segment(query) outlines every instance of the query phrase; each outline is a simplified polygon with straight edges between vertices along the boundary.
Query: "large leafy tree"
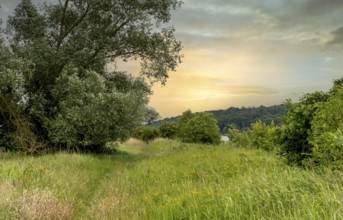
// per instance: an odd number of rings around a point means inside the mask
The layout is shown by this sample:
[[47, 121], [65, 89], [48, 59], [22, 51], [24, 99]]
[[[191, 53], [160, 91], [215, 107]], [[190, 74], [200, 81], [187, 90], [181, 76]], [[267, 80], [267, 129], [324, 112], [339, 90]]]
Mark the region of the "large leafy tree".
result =
[[[37, 146], [36, 141], [50, 146], [98, 149], [107, 141], [125, 139], [136, 125], [140, 124], [144, 117], [150, 91], [150, 86], [145, 81], [166, 83], [169, 71], [173, 71], [181, 61], [181, 43], [174, 38], [174, 28], [164, 25], [171, 19], [171, 11], [181, 6], [181, 1], [174, 0], [61, 0], [54, 4], [46, 4], [39, 8], [29, 0], [22, 0], [15, 10], [14, 15], [9, 17], [6, 32], [9, 43], [0, 47], [2, 56], [0, 68], [1, 92], [0, 114], [1, 120], [1, 132], [17, 146], [16, 139], [22, 136], [21, 145]], [[109, 72], [106, 67], [110, 63], [124, 62], [137, 59], [141, 64], [140, 77], [134, 78], [125, 73]], [[19, 132], [19, 126], [24, 132]]]

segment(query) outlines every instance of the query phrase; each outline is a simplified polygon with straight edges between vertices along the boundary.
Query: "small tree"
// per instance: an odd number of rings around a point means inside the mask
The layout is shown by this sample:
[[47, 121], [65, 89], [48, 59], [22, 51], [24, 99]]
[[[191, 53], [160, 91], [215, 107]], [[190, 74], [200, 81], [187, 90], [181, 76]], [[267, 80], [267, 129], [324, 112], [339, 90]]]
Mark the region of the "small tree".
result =
[[177, 123], [171, 122], [164, 122], [159, 128], [161, 136], [162, 137], [164, 138], [168, 138], [172, 139], [176, 137], [178, 129], [178, 127]]
[[195, 117], [195, 114], [192, 113], [191, 110], [187, 110], [178, 118], [177, 122], [178, 128], [177, 133], [177, 137], [181, 139], [181, 140], [187, 138], [187, 136], [188, 124], [191, 119]]
[[181, 117], [179, 121], [179, 136], [182, 141], [187, 142], [196, 143], [215, 144], [220, 144], [221, 137], [217, 123], [217, 122], [210, 113], [204, 112], [196, 114], [192, 114], [190, 111], [186, 111]]

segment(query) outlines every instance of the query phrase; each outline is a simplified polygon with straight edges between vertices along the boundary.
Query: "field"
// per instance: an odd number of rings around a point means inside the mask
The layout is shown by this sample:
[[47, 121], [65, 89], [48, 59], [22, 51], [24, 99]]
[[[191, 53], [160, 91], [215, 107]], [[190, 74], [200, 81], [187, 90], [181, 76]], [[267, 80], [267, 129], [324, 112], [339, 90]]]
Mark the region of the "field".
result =
[[343, 219], [343, 173], [324, 169], [306, 170], [285, 165], [283, 161], [274, 154], [261, 151], [235, 148], [226, 145], [214, 146], [187, 144], [163, 139], [147, 144], [132, 140], [119, 146], [121, 153], [113, 155], [68, 154], [60, 153], [34, 157], [23, 156], [16, 154], [0, 153], [0, 219], [319, 219]]

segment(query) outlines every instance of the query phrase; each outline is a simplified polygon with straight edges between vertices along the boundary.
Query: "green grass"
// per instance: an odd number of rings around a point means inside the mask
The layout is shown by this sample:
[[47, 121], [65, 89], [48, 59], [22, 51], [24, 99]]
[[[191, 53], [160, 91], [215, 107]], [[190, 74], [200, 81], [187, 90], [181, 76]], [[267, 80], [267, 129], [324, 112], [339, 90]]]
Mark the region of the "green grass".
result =
[[109, 156], [66, 154], [62, 153], [37, 157], [32, 157], [10, 154], [0, 154], [0, 219], [157, 219], [319, 219], [343, 219], [343, 172], [324, 170], [306, 170], [285, 165], [281, 160], [271, 153], [255, 150], [239, 149], [226, 146], [211, 146], [179, 143], [175, 141], [158, 140], [146, 145], [138, 141], [130, 141], [119, 146], [120, 150], [127, 152]]

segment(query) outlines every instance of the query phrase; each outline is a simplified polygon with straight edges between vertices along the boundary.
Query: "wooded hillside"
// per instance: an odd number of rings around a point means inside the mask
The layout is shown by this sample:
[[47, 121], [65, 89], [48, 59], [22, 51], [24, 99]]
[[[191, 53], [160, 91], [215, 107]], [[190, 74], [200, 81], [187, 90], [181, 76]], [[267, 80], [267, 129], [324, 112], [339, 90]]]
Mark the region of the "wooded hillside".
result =
[[[262, 122], [269, 123], [273, 120], [276, 125], [281, 125], [281, 117], [286, 113], [286, 107], [282, 104], [279, 105], [276, 105], [268, 107], [264, 106], [254, 107], [243, 107], [241, 108], [231, 107], [225, 110], [217, 110], [207, 111], [212, 114], [213, 114], [214, 118], [218, 121], [218, 125], [222, 133], [226, 133], [227, 129], [227, 126], [233, 126], [240, 130], [244, 130], [248, 128], [250, 124], [255, 122], [260, 119]], [[165, 122], [172, 122], [176, 121], [179, 116], [175, 117], [167, 118], [152, 123], [153, 126], [158, 126]]]

